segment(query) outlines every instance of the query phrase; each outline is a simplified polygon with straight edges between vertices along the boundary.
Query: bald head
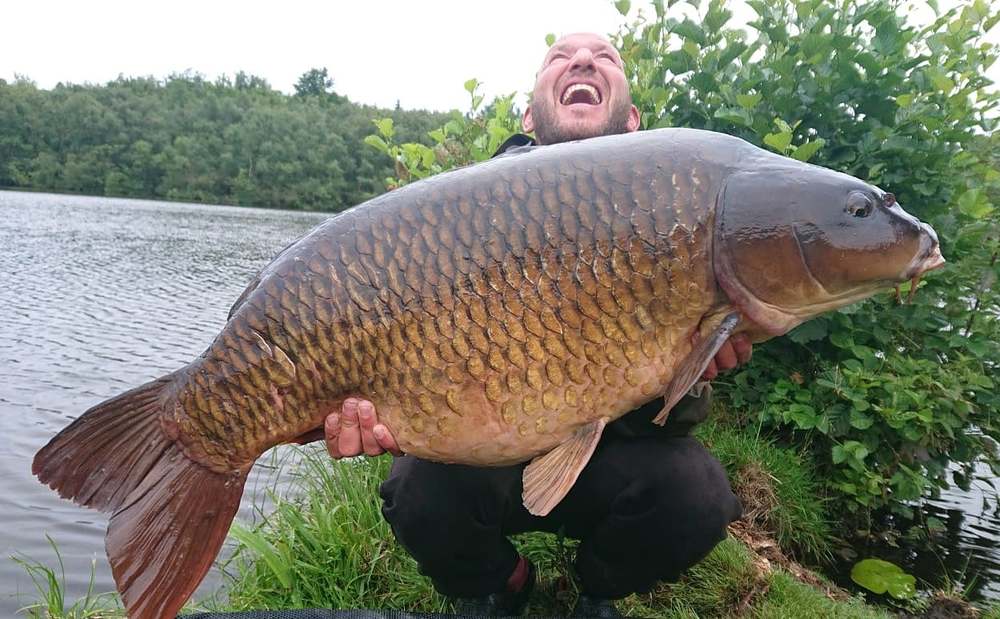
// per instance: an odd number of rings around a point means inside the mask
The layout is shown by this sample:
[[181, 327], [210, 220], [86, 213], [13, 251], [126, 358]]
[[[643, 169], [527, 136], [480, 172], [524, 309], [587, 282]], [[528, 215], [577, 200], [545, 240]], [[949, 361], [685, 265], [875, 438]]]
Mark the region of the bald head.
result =
[[537, 74], [531, 102], [523, 117], [523, 128], [529, 132], [534, 131], [539, 144], [550, 144], [605, 135], [624, 133], [637, 130], [639, 125], [638, 111], [632, 103], [622, 61], [618, 52], [605, 37], [594, 33], [576, 33], [562, 36], [550, 47]]

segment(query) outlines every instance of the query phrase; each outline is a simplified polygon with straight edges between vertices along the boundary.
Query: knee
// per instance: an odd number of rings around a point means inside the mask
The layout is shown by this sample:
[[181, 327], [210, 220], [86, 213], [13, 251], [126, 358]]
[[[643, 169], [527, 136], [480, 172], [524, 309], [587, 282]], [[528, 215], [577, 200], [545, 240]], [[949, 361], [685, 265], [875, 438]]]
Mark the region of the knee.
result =
[[389, 476], [379, 490], [383, 500], [382, 513], [404, 545], [415, 540], [433, 540], [443, 536], [460, 536], [465, 532], [481, 531], [500, 524], [501, 511], [494, 481], [490, 470], [431, 462], [407, 456], [397, 459]]
[[672, 440], [667, 450], [661, 444], [646, 461], [640, 475], [633, 482], [630, 494], [633, 501], [624, 501], [626, 508], [630, 505], [638, 511], [647, 511], [663, 524], [670, 523], [676, 532], [702, 538], [713, 545], [725, 537], [725, 528], [742, 515], [742, 507], [732, 489], [724, 468], [702, 445], [692, 438], [686, 437]]

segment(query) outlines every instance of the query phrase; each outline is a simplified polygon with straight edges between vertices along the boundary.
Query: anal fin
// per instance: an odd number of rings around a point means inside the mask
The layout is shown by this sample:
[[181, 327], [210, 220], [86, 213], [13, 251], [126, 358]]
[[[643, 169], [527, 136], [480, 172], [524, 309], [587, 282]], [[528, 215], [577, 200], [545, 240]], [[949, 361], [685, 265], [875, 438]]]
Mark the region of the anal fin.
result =
[[594, 452], [608, 419], [603, 417], [578, 429], [571, 438], [547, 453], [534, 459], [523, 471], [523, 503], [530, 513], [537, 516], [545, 516], [561, 501], [570, 490]]
[[732, 312], [726, 316], [711, 334], [701, 340], [683, 361], [673, 377], [664, 395], [665, 403], [663, 408], [653, 421], [660, 425], [664, 424], [670, 411], [683, 396], [696, 384], [715, 355], [733, 333], [738, 325], [741, 317], [738, 312]]

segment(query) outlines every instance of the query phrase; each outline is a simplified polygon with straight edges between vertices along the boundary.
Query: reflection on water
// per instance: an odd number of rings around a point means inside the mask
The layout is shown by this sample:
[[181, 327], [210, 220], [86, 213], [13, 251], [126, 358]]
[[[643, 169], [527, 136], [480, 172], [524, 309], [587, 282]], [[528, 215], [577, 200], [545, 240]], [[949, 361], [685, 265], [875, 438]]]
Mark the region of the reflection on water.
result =
[[[114, 590], [103, 550], [106, 515], [73, 505], [36, 481], [29, 471], [32, 455], [71, 420], [96, 403], [184, 365], [204, 349], [223, 325], [230, 306], [255, 273], [288, 243], [330, 215], [144, 201], [0, 192], [0, 401], [0, 475], [4, 490], [0, 495], [0, 547], [0, 616], [13, 616], [15, 610], [35, 598], [31, 580], [8, 556], [17, 553], [56, 567], [55, 557], [44, 536], [48, 533], [59, 546], [66, 568], [68, 600], [85, 593], [93, 559], [97, 559], [96, 591]], [[264, 465], [250, 478], [239, 518], [252, 518], [253, 497], [260, 500], [262, 487], [275, 478]], [[201, 591], [210, 591], [219, 576], [209, 577]]]
[[[955, 487], [941, 493], [939, 498], [928, 500], [922, 508], [922, 522], [929, 522], [932, 517], [941, 524], [939, 528], [929, 528], [932, 542], [901, 539], [892, 544], [874, 542], [866, 547], [856, 548], [860, 558], [876, 557], [892, 561], [916, 577], [921, 588], [948, 588], [954, 586], [964, 591], [971, 601], [1000, 600], [1000, 506], [998, 502], [1000, 486], [987, 466], [978, 465], [970, 489], [965, 491]], [[839, 581], [845, 586], [851, 586], [849, 575], [852, 561], [840, 566]], [[904, 532], [915, 524], [915, 522], [892, 522]]]

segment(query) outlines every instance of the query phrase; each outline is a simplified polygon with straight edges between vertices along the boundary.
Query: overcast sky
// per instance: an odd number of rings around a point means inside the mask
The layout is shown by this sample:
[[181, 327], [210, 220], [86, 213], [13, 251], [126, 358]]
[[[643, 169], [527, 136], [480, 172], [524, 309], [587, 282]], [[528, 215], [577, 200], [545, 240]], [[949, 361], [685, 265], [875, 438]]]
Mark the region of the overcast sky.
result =
[[[334, 0], [329, 2], [185, 0], [155, 3], [148, 0], [96, 1], [12, 0], [5, 2], [0, 19], [0, 77], [11, 81], [16, 73], [32, 78], [44, 89], [61, 82], [105, 82], [122, 74], [163, 76], [190, 69], [212, 78], [241, 70], [265, 78], [273, 86], [289, 93], [298, 77], [308, 69], [327, 67], [338, 92], [354, 101], [388, 107], [399, 101], [404, 108], [466, 109], [469, 100], [461, 85], [472, 76], [483, 82], [486, 96], [531, 89], [534, 74], [546, 50], [544, 35], [583, 31], [606, 33], [617, 30], [623, 19], [609, 0], [510, 0], [484, 2], [469, 0], [379, 1], [375, 0]], [[740, 24], [753, 15], [743, 2], [730, 2]], [[994, 81], [1000, 81], [1000, 62], [989, 72]], [[644, 1], [634, 0], [631, 18]], [[989, 38], [1000, 40], [999, 26]], [[942, 7], [955, 2], [941, 0]]]

